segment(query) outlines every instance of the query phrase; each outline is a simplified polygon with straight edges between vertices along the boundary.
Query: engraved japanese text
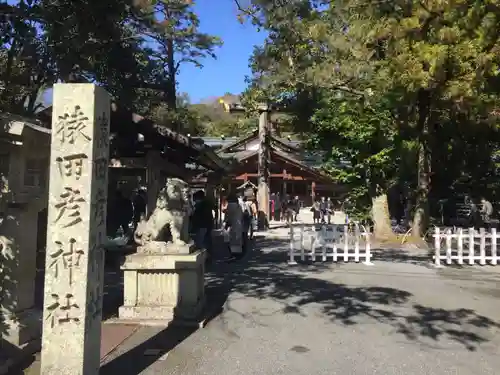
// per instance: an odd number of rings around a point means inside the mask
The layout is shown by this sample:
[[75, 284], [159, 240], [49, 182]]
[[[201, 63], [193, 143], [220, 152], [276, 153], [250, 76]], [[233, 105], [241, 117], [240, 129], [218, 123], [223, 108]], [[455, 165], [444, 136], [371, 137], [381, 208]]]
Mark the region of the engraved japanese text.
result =
[[62, 116], [58, 116], [57, 122], [55, 128], [55, 134], [59, 139], [61, 143], [75, 144], [76, 141], [80, 139], [88, 142], [92, 139], [87, 135], [89, 118], [82, 111], [80, 106], [76, 105], [72, 111], [64, 113]]
[[99, 226], [105, 224], [106, 214], [106, 205], [107, 201], [106, 194], [105, 190], [102, 188], [98, 188], [93, 200], [93, 217], [95, 221], [95, 224]]
[[70, 238], [67, 244], [66, 244], [61, 241], [55, 241], [55, 249], [49, 255], [52, 261], [48, 267], [54, 269], [54, 277], [58, 279], [59, 275], [60, 269], [68, 270], [69, 286], [73, 285], [73, 271], [80, 267], [80, 262], [81, 258], [84, 254], [83, 249], [78, 246], [74, 238]]
[[80, 308], [78, 304], [74, 301], [74, 295], [70, 293], [65, 293], [62, 297], [57, 294], [51, 294], [50, 297], [52, 299], [52, 303], [47, 306], [47, 312], [48, 312], [46, 320], [49, 320], [52, 328], [56, 325], [59, 325], [71, 322], [80, 323], [79, 313], [80, 315]]
[[98, 121], [98, 125], [99, 133], [97, 145], [98, 148], [106, 148], [106, 150], [109, 146], [109, 121], [107, 117], [105, 112], [104, 111], [100, 117], [99, 115]]
[[92, 320], [98, 317], [101, 313], [101, 290], [100, 285], [97, 285], [94, 289], [90, 291], [89, 301], [88, 306], [88, 310], [87, 312], [89, 316]]
[[101, 276], [100, 274], [101, 272], [100, 267], [103, 261], [102, 237], [102, 233], [99, 231], [97, 235], [91, 235], [91, 241], [89, 255], [90, 270], [92, 273], [97, 275], [99, 281]]
[[85, 199], [81, 196], [81, 192], [77, 189], [70, 187], [65, 187], [63, 193], [60, 194], [59, 199], [54, 206], [57, 211], [57, 216], [54, 222], [64, 221], [63, 227], [66, 228], [82, 222], [81, 213], [80, 211], [81, 207], [81, 203], [85, 203]]
[[96, 159], [94, 162], [94, 175], [97, 180], [105, 180], [107, 176], [108, 168], [108, 160], [105, 158], [99, 158], [101, 159]]
[[82, 154], [77, 154], [61, 157], [57, 157], [56, 160], [61, 176], [73, 177], [78, 181], [82, 176], [83, 170], [83, 166], [84, 162], [87, 158], [86, 154], [80, 153]]

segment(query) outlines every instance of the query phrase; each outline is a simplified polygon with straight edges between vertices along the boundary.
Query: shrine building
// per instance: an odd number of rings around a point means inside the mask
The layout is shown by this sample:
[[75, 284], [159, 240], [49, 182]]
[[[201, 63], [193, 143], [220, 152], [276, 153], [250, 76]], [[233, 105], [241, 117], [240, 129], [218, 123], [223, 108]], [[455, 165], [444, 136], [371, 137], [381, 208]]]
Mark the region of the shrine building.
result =
[[[323, 196], [334, 198], [339, 198], [345, 189], [336, 183], [320, 169], [321, 165], [321, 155], [309, 152], [304, 149], [300, 141], [294, 140], [289, 136], [284, 138], [271, 133], [270, 140], [270, 166], [269, 171], [270, 175], [269, 186], [271, 194], [279, 192], [281, 196], [299, 196], [305, 205], [310, 205], [314, 197], [318, 198]], [[239, 138], [233, 137], [206, 137], [202, 138], [204, 144], [213, 148], [220, 157], [231, 162], [231, 166], [223, 182], [223, 188], [227, 191], [234, 191], [239, 189], [243, 186], [258, 186], [258, 164], [259, 142], [258, 131], [255, 131], [247, 136]]]

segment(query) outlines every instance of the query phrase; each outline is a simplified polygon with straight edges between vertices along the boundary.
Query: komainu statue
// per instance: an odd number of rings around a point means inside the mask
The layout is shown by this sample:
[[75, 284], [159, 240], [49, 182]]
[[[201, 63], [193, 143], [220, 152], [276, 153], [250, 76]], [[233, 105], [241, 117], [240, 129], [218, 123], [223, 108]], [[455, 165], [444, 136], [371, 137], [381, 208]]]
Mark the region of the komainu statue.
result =
[[147, 221], [143, 220], [139, 223], [134, 234], [134, 240], [139, 246], [138, 252], [163, 252], [176, 251], [175, 248], [190, 248], [189, 227], [190, 206], [189, 197], [189, 188], [186, 182], [177, 178], [168, 178], [165, 187], [160, 190], [156, 203], [156, 207], [150, 216]]

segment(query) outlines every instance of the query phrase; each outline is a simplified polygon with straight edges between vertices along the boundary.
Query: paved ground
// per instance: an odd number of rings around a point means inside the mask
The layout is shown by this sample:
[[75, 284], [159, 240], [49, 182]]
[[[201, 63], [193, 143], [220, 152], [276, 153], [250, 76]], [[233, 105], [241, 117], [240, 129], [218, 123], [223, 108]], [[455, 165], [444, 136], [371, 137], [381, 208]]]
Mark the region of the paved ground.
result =
[[107, 358], [100, 374], [231, 375], [272, 375], [276, 374], [311, 375], [357, 375], [374, 374], [389, 375], [458, 374], [463, 375], [500, 373], [499, 345], [500, 341], [500, 274], [493, 268], [449, 268], [437, 270], [429, 266], [426, 258], [396, 256], [394, 252], [387, 258], [379, 256], [374, 267], [354, 264], [303, 265], [292, 268], [286, 264], [287, 229], [274, 229], [258, 241], [258, 248], [242, 263], [217, 263], [209, 270], [207, 292], [213, 304], [220, 303], [224, 310], [205, 327], [195, 332], [178, 328], [142, 328]]

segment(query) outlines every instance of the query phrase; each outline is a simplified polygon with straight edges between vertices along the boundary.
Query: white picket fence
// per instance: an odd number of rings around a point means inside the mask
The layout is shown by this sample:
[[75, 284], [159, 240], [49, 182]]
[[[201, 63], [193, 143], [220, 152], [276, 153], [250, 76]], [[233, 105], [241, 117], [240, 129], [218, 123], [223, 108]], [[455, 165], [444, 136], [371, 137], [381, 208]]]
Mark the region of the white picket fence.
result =
[[347, 262], [351, 259], [358, 263], [362, 258], [365, 265], [373, 265], [371, 258], [370, 233], [363, 228], [362, 231], [357, 224], [351, 232], [348, 225], [328, 224], [319, 225], [307, 224], [290, 224], [290, 237], [289, 260], [288, 264], [293, 265], [297, 264], [296, 260], [298, 257], [302, 261], [310, 260], [315, 261], [319, 258], [324, 262], [330, 258], [333, 262], [342, 261]]
[[439, 228], [435, 228], [434, 241], [435, 251], [434, 260], [436, 267], [441, 267], [443, 260], [447, 265], [454, 264], [462, 265], [465, 263], [472, 265], [477, 264], [486, 265], [488, 261], [490, 265], [497, 265], [499, 258], [497, 245], [499, 236], [495, 227], [488, 232], [483, 228], [478, 231], [473, 228], [466, 229], [460, 228], [454, 231], [449, 229], [444, 231]]

